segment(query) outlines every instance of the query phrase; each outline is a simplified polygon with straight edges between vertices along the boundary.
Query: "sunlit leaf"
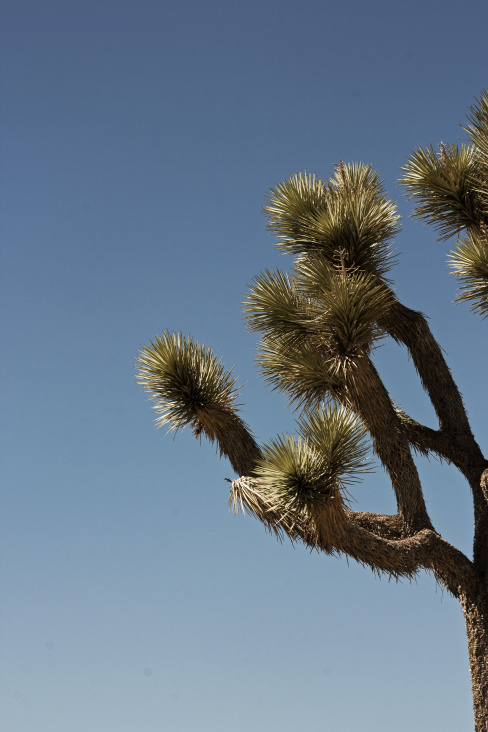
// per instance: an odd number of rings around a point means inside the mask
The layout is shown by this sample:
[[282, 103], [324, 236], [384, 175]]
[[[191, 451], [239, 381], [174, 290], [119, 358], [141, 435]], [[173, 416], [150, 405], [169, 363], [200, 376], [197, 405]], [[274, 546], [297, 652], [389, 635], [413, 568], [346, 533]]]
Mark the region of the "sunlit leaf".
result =
[[465, 228], [479, 223], [479, 202], [476, 190], [478, 186], [478, 171], [475, 146], [441, 145], [438, 153], [430, 145], [424, 149], [418, 148], [410, 157], [401, 169], [403, 173], [398, 183], [406, 189], [409, 198], [417, 202], [413, 214], [438, 230], [441, 239], [446, 239]]
[[142, 348], [137, 359], [138, 366], [137, 379], [154, 402], [154, 407], [158, 415], [157, 422], [159, 426], [168, 424], [171, 431], [178, 431], [188, 425], [198, 430], [202, 417], [207, 416], [216, 419], [225, 415], [233, 414], [237, 411], [237, 396], [236, 379], [232, 377], [232, 372], [225, 370], [223, 364], [214, 355], [211, 349], [199, 344], [191, 338], [186, 338], [179, 333], [171, 333], [166, 331], [148, 346]]
[[449, 265], [453, 274], [457, 275], [461, 282], [461, 294], [455, 299], [459, 302], [470, 302], [472, 311], [476, 311], [484, 317], [488, 317], [488, 238], [470, 232], [464, 239], [458, 240], [455, 250], [449, 253]]
[[318, 253], [334, 265], [343, 260], [347, 268], [354, 267], [383, 276], [392, 267], [391, 240], [399, 231], [396, 207], [392, 202], [387, 200], [379, 176], [369, 166], [354, 163], [338, 166], [335, 174], [329, 181], [324, 182], [302, 173], [291, 176], [288, 180], [271, 190], [265, 210], [268, 217], [268, 228], [278, 235], [277, 247], [284, 252], [293, 254]]

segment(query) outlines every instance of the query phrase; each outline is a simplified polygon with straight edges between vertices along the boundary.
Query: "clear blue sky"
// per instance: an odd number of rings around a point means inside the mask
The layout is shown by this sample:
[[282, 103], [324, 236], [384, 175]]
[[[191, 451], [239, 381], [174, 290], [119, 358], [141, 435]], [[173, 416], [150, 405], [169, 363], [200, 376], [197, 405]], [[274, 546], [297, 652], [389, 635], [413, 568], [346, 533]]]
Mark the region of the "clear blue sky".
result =
[[[488, 84], [488, 9], [484, 0], [342, 1], [126, 0], [2, 0], [2, 431], [1, 592], [2, 666], [1, 717], [6, 732], [287, 732], [316, 729], [343, 732], [457, 732], [472, 729], [471, 695], [464, 626], [460, 607], [424, 575], [411, 585], [377, 580], [369, 570], [273, 540], [253, 519], [229, 515], [227, 499], [232, 469], [218, 460], [213, 449], [184, 434], [174, 441], [155, 429], [149, 403], [133, 379], [136, 350], [165, 328], [180, 330], [212, 346], [244, 381], [245, 418], [263, 441], [295, 425], [283, 399], [265, 389], [254, 370], [254, 336], [244, 331], [239, 303], [252, 277], [265, 267], [290, 266], [275, 250], [261, 211], [267, 189], [301, 168], [326, 177], [340, 158], [372, 163], [381, 173], [405, 220], [396, 248], [402, 253], [393, 277], [405, 305], [425, 311], [453, 369], [481, 445], [486, 448], [487, 327], [464, 307], [451, 305], [457, 286], [445, 267], [446, 244], [436, 242], [434, 232], [408, 218], [411, 208], [396, 186], [398, 169], [413, 146], [459, 140], [467, 108]], [[471, 500], [463, 480], [445, 465], [421, 460], [419, 465], [433, 522], [448, 539], [470, 553], [472, 534]], [[402, 350], [389, 344], [377, 351], [377, 363], [392, 394], [415, 417], [435, 427], [434, 415]], [[391, 487], [380, 468], [354, 491], [358, 508], [394, 512]]]

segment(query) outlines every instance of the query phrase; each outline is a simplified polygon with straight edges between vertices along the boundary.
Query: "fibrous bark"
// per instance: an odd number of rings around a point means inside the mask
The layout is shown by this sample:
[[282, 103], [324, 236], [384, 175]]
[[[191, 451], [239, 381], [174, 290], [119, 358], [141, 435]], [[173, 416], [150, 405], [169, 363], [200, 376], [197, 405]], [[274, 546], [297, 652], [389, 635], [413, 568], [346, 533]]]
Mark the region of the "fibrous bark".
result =
[[486, 732], [488, 728], [488, 602], [486, 582], [478, 581], [471, 586], [468, 591], [461, 595], [460, 600], [465, 619], [468, 643], [468, 649], [471, 674], [475, 723], [475, 732]]

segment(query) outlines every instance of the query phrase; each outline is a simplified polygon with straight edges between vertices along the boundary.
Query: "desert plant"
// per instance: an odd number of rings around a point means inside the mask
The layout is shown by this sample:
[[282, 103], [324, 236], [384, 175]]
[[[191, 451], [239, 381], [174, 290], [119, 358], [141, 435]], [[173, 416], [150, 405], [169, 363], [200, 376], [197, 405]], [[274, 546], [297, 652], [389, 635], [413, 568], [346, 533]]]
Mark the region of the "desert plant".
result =
[[[301, 411], [297, 436], [285, 434], [260, 447], [238, 413], [236, 381], [209, 349], [180, 334], [165, 333], [139, 352], [138, 380], [154, 401], [159, 423], [167, 423], [175, 431], [189, 425], [197, 436], [206, 435], [230, 461], [238, 477], [232, 483], [230, 502], [236, 511], [246, 509], [272, 531], [325, 552], [345, 554], [387, 576], [411, 578], [424, 568], [460, 602], [466, 620], [476, 731], [488, 731], [488, 464], [473, 436], [460, 393], [423, 314], [401, 304], [388, 277], [393, 266], [392, 239], [400, 230], [396, 206], [388, 200], [378, 174], [366, 165], [339, 162], [328, 181], [301, 171], [269, 191], [265, 209], [269, 228], [277, 237], [277, 248], [295, 257], [291, 272], [265, 271], [256, 277], [245, 298], [244, 313], [249, 329], [262, 333], [257, 353], [257, 364], [266, 382], [289, 397], [290, 402]], [[485, 317], [488, 313], [488, 94], [484, 92], [469, 112], [466, 145], [443, 145], [415, 150], [403, 166], [400, 184], [415, 203], [414, 215], [437, 228], [441, 238], [459, 237], [448, 263], [461, 282], [460, 300]], [[431, 522], [413, 455], [414, 451], [443, 458], [461, 471], [471, 487], [474, 505], [474, 545], [471, 559], [442, 538]], [[388, 336], [406, 347], [438, 417], [438, 430], [421, 425], [394, 404], [372, 360], [372, 350]], [[348, 499], [350, 486], [368, 468], [364, 439], [369, 433], [374, 451], [391, 478], [397, 502], [396, 516], [354, 511]]]

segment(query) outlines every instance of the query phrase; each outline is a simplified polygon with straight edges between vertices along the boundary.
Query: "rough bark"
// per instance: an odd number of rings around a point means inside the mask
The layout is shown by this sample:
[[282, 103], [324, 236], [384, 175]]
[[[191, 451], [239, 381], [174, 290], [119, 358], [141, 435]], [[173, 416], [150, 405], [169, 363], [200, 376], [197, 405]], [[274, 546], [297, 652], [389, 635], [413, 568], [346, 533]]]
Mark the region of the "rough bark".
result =
[[[200, 416], [200, 421], [202, 425], [202, 430], [211, 435], [211, 438], [217, 442], [221, 455], [225, 455], [229, 460], [233, 468], [238, 475], [251, 474], [261, 454], [260, 448], [245, 423], [237, 415], [230, 413], [226, 420], [206, 420], [206, 415]], [[208, 428], [206, 422], [210, 423]]]
[[404, 523], [405, 536], [424, 528], [433, 528], [427, 512], [418, 472], [412, 457], [409, 441], [402, 432], [400, 420], [389, 395], [378, 373], [369, 358], [365, 357], [358, 362], [354, 371], [345, 381], [345, 387], [350, 407], [361, 417], [372, 437], [374, 449], [390, 476], [397, 500], [398, 512]]
[[488, 732], [488, 596], [486, 582], [481, 581], [460, 597], [461, 604], [465, 619], [468, 643], [468, 648], [472, 685], [475, 726], [475, 732]]
[[473, 499], [475, 527], [474, 535], [473, 556], [474, 563], [481, 575], [485, 574], [488, 570], [488, 464], [474, 438], [471, 434], [450, 434], [441, 430], [434, 430], [418, 423], [400, 410], [397, 409], [402, 431], [409, 443], [418, 451], [423, 454], [433, 453], [457, 467], [466, 479], [471, 489]]

